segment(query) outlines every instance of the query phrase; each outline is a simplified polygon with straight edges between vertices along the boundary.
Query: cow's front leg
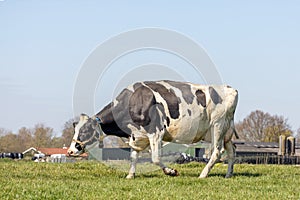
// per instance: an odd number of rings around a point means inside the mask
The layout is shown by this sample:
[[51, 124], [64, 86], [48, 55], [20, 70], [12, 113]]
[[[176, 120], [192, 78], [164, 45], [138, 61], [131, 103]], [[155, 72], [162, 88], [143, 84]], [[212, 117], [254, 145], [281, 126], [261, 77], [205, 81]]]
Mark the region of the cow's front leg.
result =
[[172, 169], [165, 166], [161, 161], [161, 150], [162, 142], [163, 132], [159, 132], [152, 134], [148, 134], [149, 142], [150, 142], [150, 146], [152, 154], [152, 162], [160, 167], [166, 175], [174, 176], [178, 176], [179, 175], [176, 169]]
[[204, 169], [202, 171], [199, 177], [200, 178], [206, 178], [211, 170], [215, 164], [219, 159], [221, 154], [221, 150], [220, 146], [216, 146], [215, 145], [214, 150], [211, 157], [209, 161], [206, 165]]
[[126, 177], [127, 179], [131, 179], [135, 177], [136, 166], [138, 158], [139, 152], [140, 151], [132, 150], [131, 155], [131, 163], [129, 173]]

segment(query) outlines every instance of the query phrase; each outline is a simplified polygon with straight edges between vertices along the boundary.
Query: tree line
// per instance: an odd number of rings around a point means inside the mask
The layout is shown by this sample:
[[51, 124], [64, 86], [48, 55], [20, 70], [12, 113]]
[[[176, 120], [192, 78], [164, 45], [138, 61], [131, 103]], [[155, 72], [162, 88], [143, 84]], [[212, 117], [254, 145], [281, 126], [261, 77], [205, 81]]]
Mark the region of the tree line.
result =
[[71, 119], [65, 123], [60, 137], [53, 135], [53, 128], [48, 127], [41, 123], [36, 124], [33, 128], [29, 128], [23, 127], [19, 129], [17, 133], [13, 133], [2, 128], [0, 128], [0, 152], [22, 152], [31, 147], [50, 147], [61, 148], [64, 146], [68, 147], [72, 140], [74, 132], [73, 123], [76, 120]]
[[[53, 135], [53, 129], [44, 125], [40, 123], [37, 124], [32, 128], [21, 127], [17, 133], [10, 132], [0, 127], [0, 152], [22, 152], [27, 149], [31, 147], [52, 147], [61, 148], [65, 145], [67, 147], [69, 146], [72, 140], [74, 132], [73, 122], [77, 121], [78, 118], [67, 120], [64, 125], [61, 136], [58, 137]], [[288, 119], [278, 115], [272, 115], [268, 113], [258, 110], [252, 112], [246, 117], [241, 121], [240, 121], [235, 124], [237, 132], [241, 140], [253, 142], [279, 142], [279, 135], [291, 136], [293, 132], [290, 125], [288, 123]], [[296, 133], [295, 137], [300, 139], [300, 127]], [[116, 138], [110, 140], [115, 140], [118, 144], [118, 140]]]

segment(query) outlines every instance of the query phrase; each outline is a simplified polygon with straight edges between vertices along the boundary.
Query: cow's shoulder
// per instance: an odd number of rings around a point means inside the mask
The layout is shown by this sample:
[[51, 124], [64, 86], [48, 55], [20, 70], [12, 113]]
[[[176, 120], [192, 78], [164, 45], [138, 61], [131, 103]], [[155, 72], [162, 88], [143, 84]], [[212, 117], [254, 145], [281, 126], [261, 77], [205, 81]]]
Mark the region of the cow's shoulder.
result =
[[179, 98], [173, 88], [164, 81], [146, 81], [142, 83], [155, 93], [159, 95], [158, 101], [160, 101], [162, 99], [166, 104], [168, 108], [169, 114], [172, 119], [176, 119], [179, 118], [180, 113], [179, 110], [179, 105], [181, 102], [181, 98]]
[[143, 84], [139, 82], [133, 85], [133, 87], [134, 91], [130, 97], [128, 104], [129, 113], [132, 120], [135, 124], [141, 126], [145, 126], [149, 124], [151, 120], [149, 114], [149, 112], [152, 106], [156, 104], [156, 100], [152, 90]]

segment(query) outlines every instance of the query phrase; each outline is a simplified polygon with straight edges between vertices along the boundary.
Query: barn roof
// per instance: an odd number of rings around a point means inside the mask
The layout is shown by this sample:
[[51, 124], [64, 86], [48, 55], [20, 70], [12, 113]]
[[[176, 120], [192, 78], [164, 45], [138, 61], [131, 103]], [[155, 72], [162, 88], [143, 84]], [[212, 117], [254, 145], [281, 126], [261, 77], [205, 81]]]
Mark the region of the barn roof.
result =
[[68, 148], [44, 148], [40, 147], [36, 149], [38, 150], [38, 151], [45, 154], [47, 156], [49, 156], [55, 154], [62, 154], [69, 155], [67, 154]]
[[41, 153], [39, 152], [38, 151], [36, 148], [32, 147], [28, 149], [21, 153], [24, 154], [25, 154], [32, 151], [32, 152], [37, 153]]
[[[279, 150], [279, 143], [273, 142], [255, 142], [239, 141], [235, 141], [233, 142], [236, 146], [236, 152], [259, 152], [264, 153], [262, 152], [269, 153], [277, 153]], [[296, 144], [296, 149], [299, 149], [300, 145], [298, 144]]]

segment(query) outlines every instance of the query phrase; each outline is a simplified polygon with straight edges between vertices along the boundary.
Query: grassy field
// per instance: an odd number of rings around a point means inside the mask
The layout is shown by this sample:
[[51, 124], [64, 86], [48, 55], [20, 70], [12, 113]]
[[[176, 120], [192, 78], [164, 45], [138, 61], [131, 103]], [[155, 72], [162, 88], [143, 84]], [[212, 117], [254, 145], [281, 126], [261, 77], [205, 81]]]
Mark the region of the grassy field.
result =
[[140, 174], [133, 180], [125, 180], [126, 172], [116, 170], [98, 162], [84, 162], [60, 164], [48, 163], [39, 163], [19, 161], [4, 160], [0, 160], [0, 199], [106, 199], [194, 199], [283, 199], [300, 199], [300, 167], [296, 166], [260, 165], [235, 165], [235, 176], [229, 180], [224, 178], [227, 166], [222, 164], [216, 165], [207, 179], [198, 179], [199, 174], [205, 164], [193, 163], [182, 165], [173, 165], [180, 173], [180, 177], [170, 177], [166, 176], [159, 170]]

